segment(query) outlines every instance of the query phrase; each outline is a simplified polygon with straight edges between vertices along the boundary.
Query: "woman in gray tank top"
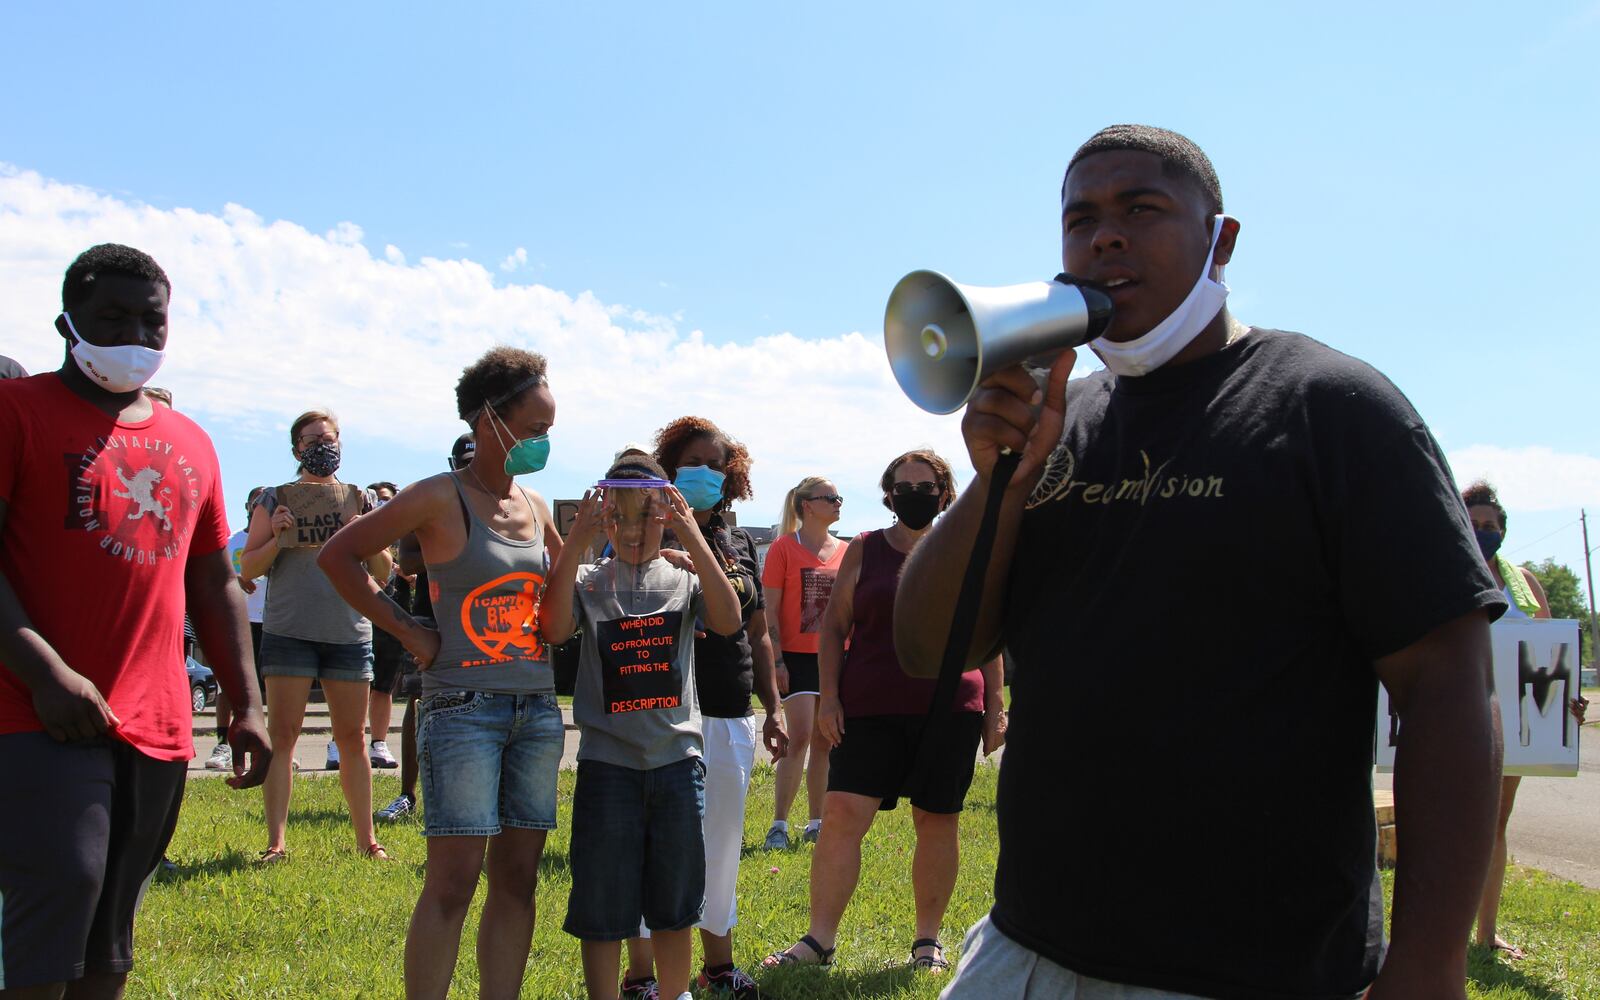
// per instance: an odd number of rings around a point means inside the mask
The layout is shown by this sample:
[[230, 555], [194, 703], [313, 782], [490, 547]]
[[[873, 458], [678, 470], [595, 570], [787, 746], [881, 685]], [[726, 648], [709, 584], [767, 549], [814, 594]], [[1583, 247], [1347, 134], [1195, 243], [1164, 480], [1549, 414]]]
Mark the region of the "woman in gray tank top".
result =
[[[263, 863], [287, 860], [286, 835], [293, 757], [313, 679], [321, 683], [329, 709], [334, 741], [329, 752], [330, 767], [342, 759], [340, 776], [359, 851], [371, 857], [388, 858], [374, 836], [371, 802], [371, 768], [364, 734], [373, 669], [370, 623], [339, 599], [317, 563], [317, 542], [332, 535], [343, 515], [297, 517], [293, 507], [320, 487], [337, 496], [343, 486], [335, 476], [342, 456], [337, 418], [324, 410], [304, 412], [291, 424], [290, 439], [300, 474], [296, 482], [264, 490], [253, 511], [241, 563], [245, 579], [266, 575], [269, 582], [259, 657], [267, 691], [268, 723], [275, 750], [263, 789], [268, 842], [259, 859]], [[373, 553], [358, 570], [365, 579], [388, 580], [392, 566], [387, 550]], [[359, 510], [370, 508], [370, 499], [359, 490], [360, 502]]]
[[[457, 409], [474, 433], [477, 449], [465, 469], [425, 479], [406, 488], [391, 502], [342, 531], [323, 550], [319, 562], [340, 594], [356, 610], [399, 639], [423, 668], [417, 739], [427, 851], [426, 879], [407, 933], [405, 972], [408, 997], [446, 997], [464, 921], [487, 855], [488, 893], [479, 932], [480, 978], [484, 995], [517, 995], [531, 942], [537, 870], [547, 833], [556, 823], [556, 780], [565, 737], [549, 655], [540, 638], [539, 613], [548, 568], [562, 547], [550, 511], [541, 497], [517, 486], [514, 476], [542, 469], [555, 413], [543, 356], [500, 346], [466, 369], [457, 387]], [[361, 568], [362, 560], [414, 532], [422, 550], [438, 629], [425, 627], [387, 598]]]

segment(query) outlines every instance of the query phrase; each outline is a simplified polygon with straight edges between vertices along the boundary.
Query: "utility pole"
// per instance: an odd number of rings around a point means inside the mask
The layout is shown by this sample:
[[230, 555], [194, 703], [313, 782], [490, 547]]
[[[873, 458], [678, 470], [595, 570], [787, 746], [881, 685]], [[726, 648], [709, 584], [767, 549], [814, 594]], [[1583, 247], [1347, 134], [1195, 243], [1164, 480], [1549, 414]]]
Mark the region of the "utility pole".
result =
[[1583, 544], [1585, 551], [1585, 565], [1590, 615], [1590, 635], [1592, 652], [1600, 651], [1600, 646], [1595, 645], [1600, 641], [1600, 632], [1596, 631], [1597, 623], [1594, 593], [1594, 587], [1590, 557], [1593, 550], [1589, 545], [1586, 516], [1586, 510], [1580, 509], [1580, 521], [1582, 525]]

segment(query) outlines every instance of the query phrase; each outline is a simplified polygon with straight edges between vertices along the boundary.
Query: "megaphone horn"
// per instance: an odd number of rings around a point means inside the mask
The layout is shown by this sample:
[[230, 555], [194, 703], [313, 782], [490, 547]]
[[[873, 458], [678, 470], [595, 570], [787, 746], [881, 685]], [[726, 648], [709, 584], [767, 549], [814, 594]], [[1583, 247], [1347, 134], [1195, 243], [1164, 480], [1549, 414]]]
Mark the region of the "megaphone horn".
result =
[[1111, 321], [1112, 301], [1099, 290], [1070, 283], [1062, 278], [1004, 286], [962, 285], [935, 271], [918, 270], [901, 278], [890, 295], [885, 316], [885, 345], [890, 365], [902, 390], [918, 406], [932, 413], [949, 413], [964, 407], [984, 379], [1001, 369], [1032, 357], [1082, 345], [1099, 336]]

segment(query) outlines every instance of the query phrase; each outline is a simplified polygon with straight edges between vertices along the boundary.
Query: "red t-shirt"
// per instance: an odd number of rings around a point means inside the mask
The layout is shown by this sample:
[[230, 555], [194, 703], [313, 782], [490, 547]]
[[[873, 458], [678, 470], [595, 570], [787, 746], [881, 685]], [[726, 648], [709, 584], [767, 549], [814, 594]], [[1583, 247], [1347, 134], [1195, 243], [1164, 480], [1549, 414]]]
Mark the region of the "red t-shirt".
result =
[[[124, 425], [73, 394], [54, 373], [0, 382], [0, 497], [9, 509], [0, 540], [0, 566], [35, 629], [71, 668], [95, 684], [122, 723], [115, 735], [153, 759], [175, 761], [193, 757], [190, 699], [183, 656], [184, 576], [188, 558], [222, 550], [229, 539], [218, 462], [210, 439], [194, 421], [157, 403], [148, 419]], [[0, 733], [41, 731], [28, 688], [0, 661]]]

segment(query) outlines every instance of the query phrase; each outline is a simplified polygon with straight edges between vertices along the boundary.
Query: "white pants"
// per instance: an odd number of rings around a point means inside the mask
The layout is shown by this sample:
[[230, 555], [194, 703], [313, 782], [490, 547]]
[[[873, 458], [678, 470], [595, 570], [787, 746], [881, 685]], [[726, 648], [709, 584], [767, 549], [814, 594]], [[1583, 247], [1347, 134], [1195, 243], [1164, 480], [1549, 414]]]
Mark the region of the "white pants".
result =
[[[703, 759], [705, 770], [703, 833], [706, 854], [705, 899], [702, 915], [697, 927], [716, 936], [726, 936], [737, 923], [736, 889], [742, 850], [746, 800], [755, 757], [757, 730], [754, 716], [734, 719], [702, 717]], [[649, 937], [649, 929], [641, 927], [641, 937]]]

